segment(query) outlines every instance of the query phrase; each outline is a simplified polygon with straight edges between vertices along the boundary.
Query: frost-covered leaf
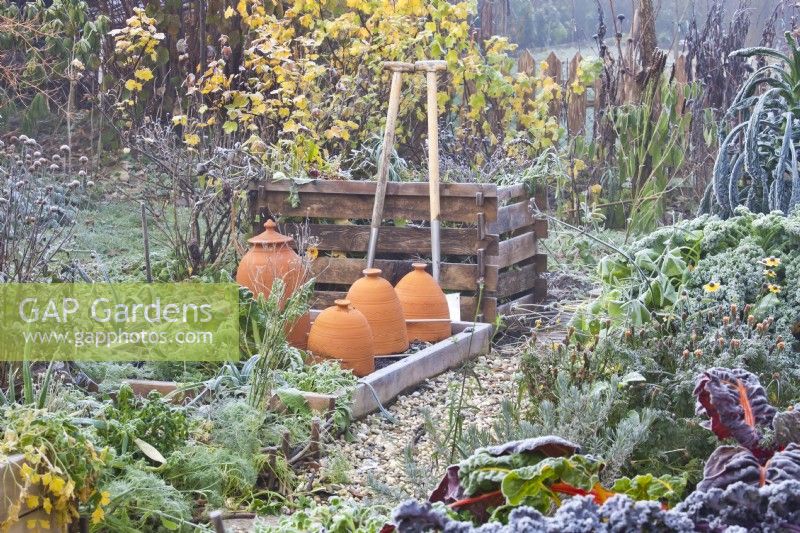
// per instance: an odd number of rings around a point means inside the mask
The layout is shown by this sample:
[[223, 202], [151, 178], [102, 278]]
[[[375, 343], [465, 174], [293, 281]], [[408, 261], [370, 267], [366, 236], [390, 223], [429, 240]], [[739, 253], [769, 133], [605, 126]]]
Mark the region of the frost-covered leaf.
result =
[[162, 464], [166, 464], [166, 460], [163, 456], [155, 447], [139, 438], [133, 438], [134, 442], [144, 455], [153, 461]]
[[557, 500], [555, 491], [551, 487], [557, 483], [564, 484], [565, 490], [573, 489], [577, 495], [582, 492], [587, 493], [599, 483], [599, 473], [605, 464], [590, 456], [575, 455], [570, 457], [546, 458], [535, 465], [516, 469], [508, 473], [503, 479], [501, 486], [502, 491], [508, 503], [512, 505], [529, 505], [543, 512], [547, 510]]
[[718, 368], [710, 368], [698, 378], [694, 392], [697, 399], [696, 414], [710, 418], [703, 425], [713, 431], [719, 439], [733, 438], [760, 458], [768, 457], [771, 451], [760, 449], [759, 443], [762, 437], [764, 429], [771, 428], [776, 409], [768, 403], [766, 393], [755, 375], [743, 369]]

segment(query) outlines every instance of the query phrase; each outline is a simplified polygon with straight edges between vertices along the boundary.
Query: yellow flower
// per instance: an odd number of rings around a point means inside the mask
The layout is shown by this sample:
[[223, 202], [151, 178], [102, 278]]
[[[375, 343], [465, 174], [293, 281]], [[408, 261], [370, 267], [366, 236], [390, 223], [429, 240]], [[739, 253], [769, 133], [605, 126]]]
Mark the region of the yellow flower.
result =
[[146, 67], [142, 67], [144, 68], [137, 69], [134, 73], [135, 78], [143, 81], [147, 81], [152, 80], [154, 76], [151, 70]]
[[318, 247], [314, 246], [309, 246], [306, 251], [306, 256], [311, 259], [309, 260], [314, 260], [318, 257], [319, 253]]
[[22, 474], [23, 479], [28, 479], [32, 476], [34, 472], [32, 468], [26, 463], [28, 462], [24, 463], [20, 470], [21, 476]]
[[26, 525], [27, 529], [31, 530], [36, 529], [37, 525], [37, 520], [35, 519], [29, 519], [26, 521]]
[[195, 146], [199, 144], [200, 142], [200, 137], [196, 134], [193, 133], [189, 134], [185, 134], [184, 137], [184, 143], [190, 146]]
[[769, 278], [775, 278], [777, 275], [775, 271], [767, 269], [767, 270], [764, 271], [764, 275]]
[[770, 257], [765, 258], [760, 261], [762, 264], [768, 267], [776, 267], [780, 265], [781, 263], [781, 259], [774, 256], [770, 256]]
[[706, 292], [711, 293], [717, 292], [721, 288], [721, 284], [715, 281], [711, 281], [713, 282], [708, 283], [703, 286], [703, 288]]
[[580, 159], [576, 159], [573, 164], [572, 173], [573, 176], [577, 176], [580, 172], [586, 169], [587, 167], [584, 161]]
[[38, 507], [39, 505], [39, 501], [38, 496], [34, 495], [30, 495], [26, 497], [26, 504], [28, 508], [34, 509]]
[[105, 513], [102, 507], [98, 505], [91, 515], [92, 523], [94, 524], [98, 524], [103, 521], [105, 514]]
[[50, 514], [52, 510], [52, 504], [50, 498], [45, 498], [43, 499], [42, 504], [43, 508], [47, 514]]
[[768, 284], [767, 289], [768, 287], [769, 292], [776, 294], [781, 292], [782, 288], [780, 285], [774, 284]]
[[130, 91], [138, 91], [142, 90], [142, 84], [133, 79], [130, 79], [125, 82], [125, 88]]
[[100, 504], [103, 505], [108, 505], [111, 501], [110, 494], [108, 491], [104, 491], [102, 492], [101, 493], [101, 497]]
[[38, 521], [40, 529], [42, 529], [49, 530], [50, 528], [50, 522], [51, 521], [43, 519], [38, 520]]
[[53, 494], [58, 496], [62, 494], [64, 490], [66, 483], [64, 479], [58, 476], [54, 476], [52, 480], [49, 484], [49, 488]]
[[590, 188], [590, 192], [594, 195], [596, 196], [600, 194], [602, 190], [602, 186], [598, 183], [597, 184], [593, 184]]
[[234, 16], [235, 12], [231, 5], [229, 6], [225, 9], [224, 14], [224, 18], [228, 19]]

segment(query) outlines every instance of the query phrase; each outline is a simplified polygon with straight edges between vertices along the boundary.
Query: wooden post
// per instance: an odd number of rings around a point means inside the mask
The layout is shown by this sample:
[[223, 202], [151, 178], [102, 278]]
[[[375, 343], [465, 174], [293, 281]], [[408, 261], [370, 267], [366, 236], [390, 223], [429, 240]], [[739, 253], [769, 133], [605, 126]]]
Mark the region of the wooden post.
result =
[[144, 202], [140, 203], [141, 215], [141, 220], [143, 235], [144, 256], [145, 262], [146, 277], [148, 284], [153, 282], [151, 263], [149, 241], [149, 234], [146, 215], [146, 210]]
[[519, 72], [524, 73], [529, 76], [534, 75], [536, 70], [536, 64], [533, 56], [529, 50], [525, 48], [519, 56], [517, 64]]
[[673, 67], [674, 71], [675, 89], [677, 93], [676, 110], [679, 115], [683, 115], [684, 111], [685, 98], [684, 93], [686, 87], [688, 83], [688, 78], [686, 70], [686, 55], [682, 53], [676, 57]]
[[[567, 128], [569, 135], [576, 136], [580, 134], [584, 131], [586, 120], [586, 96], [585, 92], [579, 95], [571, 91], [567, 105]], [[568, 87], [574, 82], [578, 80], [577, 72], [582, 58], [580, 52], [577, 52], [569, 64]]]
[[310, 440], [309, 456], [313, 458], [317, 458], [319, 454], [320, 449], [319, 445], [320, 441], [320, 432], [321, 422], [319, 417], [314, 417], [312, 420]]
[[[557, 85], [561, 86], [563, 81], [562, 74], [562, 63], [553, 51], [547, 57], [545, 61], [548, 66], [547, 70], [543, 74], [551, 77]], [[554, 99], [549, 106], [551, 116], [559, 117], [561, 109], [561, 102], [556, 99]]]

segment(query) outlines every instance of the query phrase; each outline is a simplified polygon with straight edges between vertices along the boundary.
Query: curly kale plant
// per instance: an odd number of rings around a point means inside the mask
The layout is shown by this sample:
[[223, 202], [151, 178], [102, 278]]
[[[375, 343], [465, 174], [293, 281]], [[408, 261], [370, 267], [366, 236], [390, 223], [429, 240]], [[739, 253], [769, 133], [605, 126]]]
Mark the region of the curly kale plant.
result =
[[794, 332], [800, 337], [800, 317], [795, 310], [800, 308], [800, 293], [794, 285], [800, 274], [800, 211], [783, 217], [779, 213], [757, 214], [739, 206], [731, 218], [723, 220], [715, 216], [703, 216], [659, 230], [625, 247], [622, 253], [611, 254], [599, 262], [598, 273], [603, 289], [600, 296], [577, 312], [572, 322], [583, 342], [600, 333], [607, 322], [614, 328], [640, 326], [656, 319], [669, 321], [683, 313], [692, 318], [722, 306], [737, 305], [742, 310], [746, 304], [751, 306], [751, 312], [759, 321], [770, 316], [774, 317], [776, 333], [788, 341]]
[[421, 504], [413, 500], [402, 503], [394, 512], [393, 519], [397, 533], [418, 533], [436, 531], [447, 533], [606, 533], [614, 532], [685, 533], [696, 531], [693, 522], [682, 512], [663, 509], [658, 503], [650, 501], [635, 501], [626, 496], [619, 495], [612, 497], [602, 505], [598, 505], [591, 496], [572, 498], [557, 509], [551, 517], [529, 507], [520, 507], [511, 511], [506, 524], [498, 522], [491, 522], [478, 526], [458, 520], [442, 508], [426, 503]]
[[798, 147], [800, 143], [800, 54], [797, 40], [787, 31], [785, 35], [791, 55], [785, 55], [776, 50], [762, 47], [739, 50], [731, 55], [743, 57], [759, 56], [774, 61], [756, 70], [742, 87], [724, 117], [723, 125], [743, 116], [743, 121], [730, 128], [720, 128], [720, 144], [712, 180], [707, 189], [700, 208], [701, 212], [712, 212], [724, 217], [731, 216], [737, 206], [742, 205], [755, 212], [767, 212], [777, 210], [790, 213], [800, 201], [800, 175], [798, 171]]

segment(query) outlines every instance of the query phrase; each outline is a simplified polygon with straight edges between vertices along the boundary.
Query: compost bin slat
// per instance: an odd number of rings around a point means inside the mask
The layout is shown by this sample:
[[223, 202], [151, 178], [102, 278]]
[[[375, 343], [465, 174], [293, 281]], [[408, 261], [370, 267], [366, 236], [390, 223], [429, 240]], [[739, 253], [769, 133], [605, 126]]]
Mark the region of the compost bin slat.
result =
[[[319, 257], [312, 264], [312, 273], [316, 278], [318, 283], [339, 284], [350, 285], [362, 276], [362, 271], [365, 267], [365, 260], [358, 258]], [[471, 264], [442, 263], [440, 285], [447, 290], [474, 290], [477, 278], [477, 265]], [[411, 263], [407, 260], [393, 260], [375, 259], [375, 266], [383, 271], [382, 276], [394, 284], [407, 273], [411, 271]]]
[[523, 266], [517, 269], [500, 273], [496, 293], [497, 297], [502, 298], [515, 295], [523, 292], [531, 286], [535, 280], [537, 274], [538, 266], [535, 262]]
[[510, 266], [538, 254], [538, 244], [536, 235], [532, 232], [528, 232], [506, 240], [499, 243], [499, 251], [497, 255], [489, 257], [489, 262], [502, 268]]
[[497, 191], [497, 194], [499, 205], [502, 205], [507, 202], [516, 198], [527, 196], [527, 186], [523, 183], [519, 183], [514, 185], [499, 187]]
[[[317, 192], [326, 194], [357, 195], [366, 195], [374, 197], [376, 189], [376, 181], [318, 180], [313, 180], [307, 183], [296, 184], [288, 180], [270, 181], [267, 188], [272, 191], [279, 191], [288, 193], [296, 189], [300, 194]], [[441, 196], [453, 196], [475, 198], [476, 194], [482, 193], [485, 198], [498, 197], [500, 193], [506, 198], [514, 197], [513, 194], [519, 195], [524, 193], [524, 189], [520, 190], [517, 185], [500, 188], [493, 184], [463, 183], [440, 183], [440, 192]], [[427, 197], [429, 193], [429, 184], [425, 182], [388, 182], [386, 196], [416, 196]]]
[[488, 225], [487, 229], [490, 233], [497, 234], [502, 234], [524, 227], [528, 226], [534, 223], [534, 218], [530, 210], [529, 201], [527, 200], [505, 206], [499, 208], [497, 220], [493, 223]]
[[[346, 198], [338, 194], [300, 192], [300, 203], [294, 208], [290, 203], [289, 198], [285, 192], [268, 191], [259, 205], [267, 207], [271, 213], [278, 216], [338, 219], [369, 219], [372, 214], [374, 199], [371, 195], [351, 195]], [[477, 223], [477, 212], [483, 212], [488, 222], [494, 221], [497, 215], [496, 198], [485, 198], [483, 207], [477, 207], [475, 198], [465, 197], [441, 196], [441, 221], [446, 222]], [[430, 215], [429, 201], [427, 196], [386, 196], [383, 219], [428, 220]]]
[[[321, 250], [344, 250], [354, 252], [367, 252], [370, 232], [369, 226], [322, 224], [305, 224], [302, 231], [310, 237], [318, 239], [317, 248]], [[429, 245], [430, 227], [402, 227], [384, 226], [380, 228], [377, 246], [377, 252], [405, 253], [409, 254], [424, 252]], [[496, 235], [487, 234], [484, 239], [479, 240], [477, 228], [441, 228], [441, 237], [442, 255], [474, 255], [477, 249], [484, 248], [487, 254], [497, 253], [498, 239]], [[301, 228], [300, 224], [290, 223], [280, 230], [285, 234], [297, 234]]]

